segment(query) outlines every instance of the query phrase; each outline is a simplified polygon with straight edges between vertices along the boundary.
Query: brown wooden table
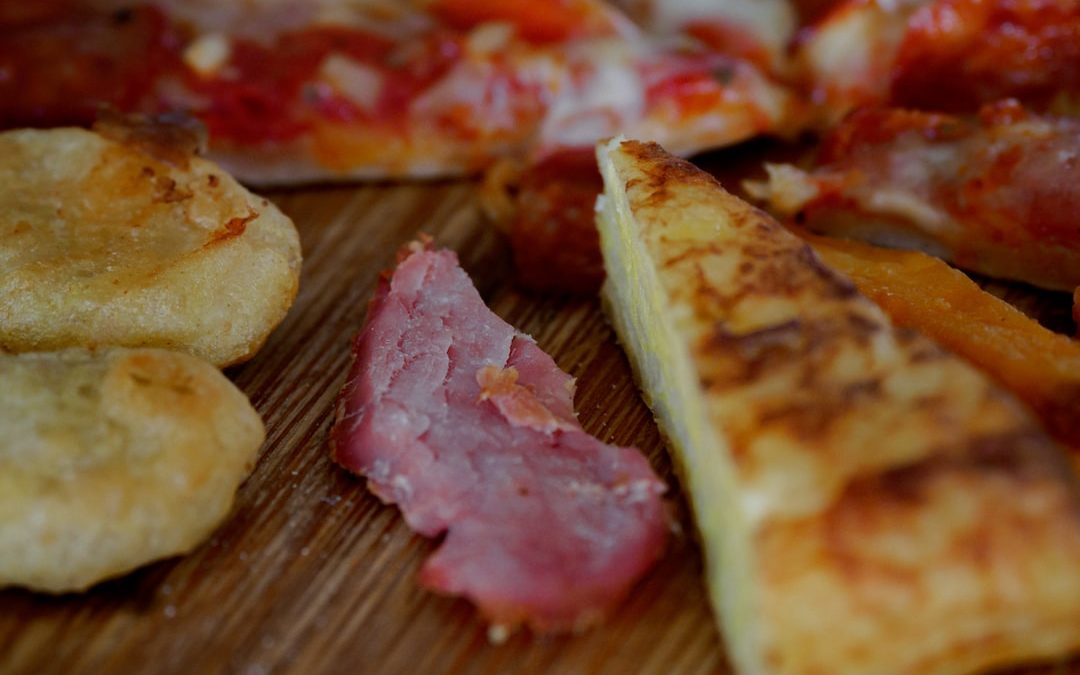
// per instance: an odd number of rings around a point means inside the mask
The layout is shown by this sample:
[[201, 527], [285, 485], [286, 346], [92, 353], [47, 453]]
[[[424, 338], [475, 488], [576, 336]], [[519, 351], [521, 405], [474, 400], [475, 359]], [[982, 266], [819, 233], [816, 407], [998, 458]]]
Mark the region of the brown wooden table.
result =
[[[13, 590], [0, 591], [0, 674], [186, 673], [347, 673], [396, 674], [533, 673], [688, 674], [729, 672], [701, 580], [701, 564], [687, 512], [656, 429], [631, 380], [628, 365], [595, 301], [524, 293], [513, 286], [506, 245], [479, 214], [470, 183], [449, 183], [326, 187], [269, 194], [299, 227], [305, 258], [300, 292], [293, 310], [253, 361], [228, 371], [266, 419], [268, 438], [252, 476], [240, 489], [233, 515], [208, 542], [186, 557], [160, 562], [79, 595], [51, 597]], [[335, 397], [347, 371], [349, 339], [360, 325], [379, 271], [392, 266], [397, 248], [421, 232], [431, 233], [437, 244], [454, 248], [490, 306], [512, 324], [535, 337], [579, 383], [576, 405], [585, 428], [605, 441], [640, 446], [666, 481], [683, 529], [663, 559], [608, 623], [581, 636], [539, 639], [520, 633], [501, 646], [488, 644], [485, 628], [465, 601], [442, 598], [419, 589], [413, 578], [435, 544], [411, 533], [395, 508], [382, 505], [359, 480], [330, 463], [326, 443]], [[1067, 322], [1068, 298], [1055, 296], [1046, 303], [1051, 323]], [[1079, 660], [1023, 673], [1080, 673]], [[712, 160], [720, 169], [740, 163], [746, 154], [741, 149]]]

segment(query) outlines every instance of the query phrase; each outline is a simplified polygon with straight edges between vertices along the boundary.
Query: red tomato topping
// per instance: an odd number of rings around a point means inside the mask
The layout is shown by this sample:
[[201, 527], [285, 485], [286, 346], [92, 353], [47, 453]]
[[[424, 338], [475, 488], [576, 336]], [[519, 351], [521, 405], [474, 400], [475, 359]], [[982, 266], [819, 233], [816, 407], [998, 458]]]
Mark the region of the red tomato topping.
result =
[[655, 84], [647, 90], [647, 100], [651, 107], [662, 101], [668, 102], [676, 107], [680, 113], [689, 114], [706, 109], [716, 103], [719, 95], [717, 82], [709, 76], [699, 73], [683, 73]]
[[[314, 118], [345, 121], [375, 116], [382, 122], [402, 122], [406, 107], [420, 90], [445, 73], [461, 53], [458, 44], [452, 37], [437, 34], [426, 41], [410, 44], [411, 52], [403, 53], [394, 42], [380, 36], [351, 28], [319, 27], [281, 35], [273, 43], [265, 44], [251, 40], [233, 40], [230, 60], [219, 78], [204, 79], [191, 72], [188, 78], [190, 88], [208, 96], [210, 103], [206, 109], [198, 111], [213, 135], [245, 143], [291, 139], [309, 129]], [[365, 111], [327, 86], [318, 86], [317, 77], [320, 66], [331, 53], [346, 56], [383, 74], [382, 89], [374, 112]]]
[[896, 104], [961, 112], [976, 110], [980, 104], [1011, 96], [1041, 108], [1048, 106], [1059, 91], [1080, 91], [1080, 3], [1075, 0], [938, 0], [916, 12], [910, 20], [894, 71], [892, 97]]
[[716, 55], [688, 55], [667, 58], [646, 64], [643, 75], [646, 84], [646, 101], [650, 108], [661, 105], [670, 105], [675, 107], [681, 115], [694, 115], [713, 109], [724, 97], [733, 94], [731, 85], [738, 76], [738, 63]]
[[12, 27], [23, 26], [52, 21], [60, 21], [71, 17], [78, 9], [73, 0], [36, 0], [32, 2], [0, 2], [0, 30]]
[[147, 103], [159, 74], [174, 66], [181, 40], [161, 13], [154, 8], [141, 7], [105, 15], [67, 14], [63, 20], [0, 29], [0, 127], [87, 124], [93, 120], [100, 106], [110, 106], [123, 111], [136, 110]]
[[467, 30], [486, 22], [498, 21], [510, 23], [516, 28], [518, 35], [527, 40], [540, 43], [563, 41], [584, 35], [611, 32], [612, 26], [610, 18], [594, 0], [436, 0], [428, 7], [440, 20], [457, 29]]
[[771, 69], [771, 61], [769, 52], [766, 46], [756, 38], [750, 30], [735, 24], [727, 24], [715, 21], [709, 22], [692, 22], [686, 26], [686, 32], [714, 50], [732, 56], [746, 59], [762, 67], [767, 70]]
[[819, 161], [823, 163], [841, 161], [852, 155], [865, 146], [890, 144], [903, 134], [913, 133], [929, 141], [942, 140], [963, 136], [969, 133], [969, 127], [950, 115], [891, 108], [863, 108], [852, 113], [823, 139], [819, 152]]

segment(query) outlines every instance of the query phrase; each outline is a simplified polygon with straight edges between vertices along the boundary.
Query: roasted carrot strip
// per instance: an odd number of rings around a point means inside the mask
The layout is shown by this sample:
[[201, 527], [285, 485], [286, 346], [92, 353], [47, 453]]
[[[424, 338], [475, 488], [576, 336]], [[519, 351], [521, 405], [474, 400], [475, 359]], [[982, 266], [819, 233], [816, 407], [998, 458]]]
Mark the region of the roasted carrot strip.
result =
[[1080, 342], [1047, 329], [1004, 301], [984, 291], [966, 275], [938, 259], [922, 253], [885, 249], [863, 243], [800, 233], [829, 266], [851, 278], [861, 292], [877, 302], [896, 324], [916, 329], [975, 364], [1023, 399], [1043, 421], [1048, 431], [1066, 445], [1080, 452]]

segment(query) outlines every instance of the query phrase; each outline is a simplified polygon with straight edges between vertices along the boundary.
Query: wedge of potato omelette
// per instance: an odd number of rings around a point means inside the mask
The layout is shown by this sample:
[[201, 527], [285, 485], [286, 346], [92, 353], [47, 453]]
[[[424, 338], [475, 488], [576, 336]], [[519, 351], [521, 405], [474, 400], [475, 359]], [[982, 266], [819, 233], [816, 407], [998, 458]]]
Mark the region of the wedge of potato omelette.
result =
[[184, 351], [223, 366], [250, 358], [286, 313], [297, 292], [301, 257], [298, 235], [291, 221], [269, 202], [250, 193], [217, 166], [194, 155], [194, 140], [181, 128], [144, 120], [100, 125], [100, 133], [76, 128], [13, 131], [0, 134], [0, 350], [20, 352], [109, 345], [162, 347]]
[[652, 144], [616, 139], [597, 150], [606, 188], [597, 214], [607, 275], [604, 302], [644, 393], [671, 447], [690, 497], [703, 544], [710, 594], [736, 668], [742, 675], [961, 674], [1025, 660], [1054, 657], [1080, 647], [1080, 489], [1063, 453], [1020, 402], [973, 367], [916, 333], [895, 328], [878, 307], [857, 292], [851, 282], [826, 267], [806, 244], [764, 214], [725, 192], [712, 177]]
[[194, 356], [165, 350], [116, 348], [95, 352], [82, 349], [0, 356], [0, 587], [11, 585], [49, 592], [78, 591], [157, 559], [189, 551], [209, 535], [228, 513], [237, 487], [248, 474], [265, 434], [262, 422], [246, 398], [219, 370]]

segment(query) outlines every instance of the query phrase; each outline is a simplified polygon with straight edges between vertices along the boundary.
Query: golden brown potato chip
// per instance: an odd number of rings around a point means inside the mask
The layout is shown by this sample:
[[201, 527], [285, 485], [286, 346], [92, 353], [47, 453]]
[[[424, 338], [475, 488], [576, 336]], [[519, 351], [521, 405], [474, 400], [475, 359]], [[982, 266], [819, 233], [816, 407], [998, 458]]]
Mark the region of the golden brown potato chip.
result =
[[264, 435], [262, 422], [244, 395], [211, 365], [189, 355], [154, 349], [114, 349], [98, 352], [75, 349], [58, 352], [0, 355], [0, 533], [0, 587], [15, 585], [50, 592], [80, 591], [101, 580], [127, 572], [150, 561], [188, 551], [205, 538], [229, 511], [235, 490], [248, 473]]
[[292, 222], [270, 203], [249, 193], [216, 165], [186, 153], [157, 151], [144, 134], [103, 136], [80, 128], [47, 130], [21, 130], [0, 134], [0, 349], [18, 352], [108, 345], [164, 347], [190, 352], [221, 366], [250, 358], [283, 317], [296, 295], [301, 258], [298, 237]]

